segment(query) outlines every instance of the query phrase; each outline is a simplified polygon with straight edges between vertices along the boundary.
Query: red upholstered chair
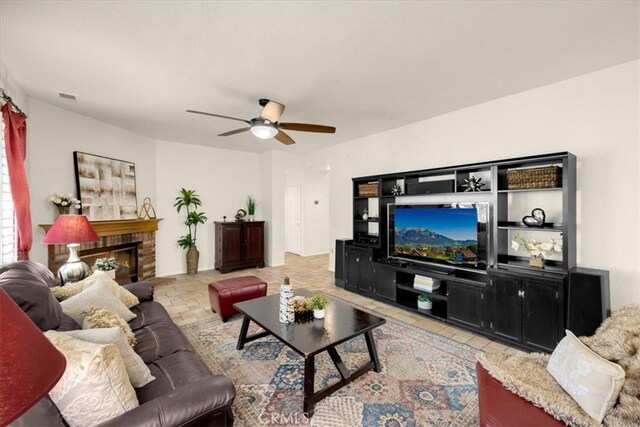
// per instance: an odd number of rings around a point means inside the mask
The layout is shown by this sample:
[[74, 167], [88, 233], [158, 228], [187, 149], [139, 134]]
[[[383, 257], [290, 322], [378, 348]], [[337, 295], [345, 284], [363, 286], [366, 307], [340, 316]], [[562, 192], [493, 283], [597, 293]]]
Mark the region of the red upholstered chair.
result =
[[504, 388], [501, 383], [490, 375], [481, 364], [477, 362], [476, 369], [478, 381], [478, 391], [480, 418], [480, 427], [544, 427], [548, 426], [553, 427], [565, 426], [565, 423], [558, 420], [530, 402]]

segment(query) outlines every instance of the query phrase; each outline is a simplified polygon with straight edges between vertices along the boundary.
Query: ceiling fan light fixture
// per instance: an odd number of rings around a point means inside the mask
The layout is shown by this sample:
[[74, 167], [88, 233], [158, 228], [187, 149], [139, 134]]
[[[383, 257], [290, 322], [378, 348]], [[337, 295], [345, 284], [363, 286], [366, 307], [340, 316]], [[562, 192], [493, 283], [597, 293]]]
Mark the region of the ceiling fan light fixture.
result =
[[261, 139], [270, 139], [278, 134], [278, 128], [274, 123], [267, 120], [258, 119], [254, 119], [251, 128], [251, 132], [257, 137]]

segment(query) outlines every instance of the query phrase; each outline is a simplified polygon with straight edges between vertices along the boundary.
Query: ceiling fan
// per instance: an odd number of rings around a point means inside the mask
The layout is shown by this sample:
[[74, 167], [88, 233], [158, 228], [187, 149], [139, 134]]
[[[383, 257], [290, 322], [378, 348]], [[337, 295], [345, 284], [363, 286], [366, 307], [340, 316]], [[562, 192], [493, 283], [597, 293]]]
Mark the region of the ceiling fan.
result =
[[285, 105], [264, 98], [259, 100], [259, 105], [263, 107], [259, 117], [248, 120], [206, 112], [191, 110], [185, 110], [187, 112], [240, 121], [241, 121], [251, 126], [233, 130], [219, 134], [218, 136], [230, 136], [250, 130], [257, 137], [263, 139], [275, 138], [282, 143], [288, 145], [296, 143], [290, 136], [283, 132], [283, 130], [324, 133], [335, 133], [336, 127], [313, 124], [299, 123], [280, 123], [278, 121], [285, 108]]

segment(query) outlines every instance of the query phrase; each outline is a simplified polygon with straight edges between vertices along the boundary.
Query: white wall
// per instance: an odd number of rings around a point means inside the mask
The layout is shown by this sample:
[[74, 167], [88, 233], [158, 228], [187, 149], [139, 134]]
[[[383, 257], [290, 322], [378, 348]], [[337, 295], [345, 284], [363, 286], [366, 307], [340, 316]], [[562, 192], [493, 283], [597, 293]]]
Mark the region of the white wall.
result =
[[4, 89], [7, 95], [9, 95], [22, 111], [28, 115], [29, 113], [28, 96], [21, 86], [15, 80], [13, 76], [1, 60], [0, 61], [0, 87]]
[[235, 212], [241, 208], [246, 210], [246, 198], [250, 195], [256, 199], [256, 220], [264, 220], [270, 215], [268, 203], [263, 198], [261, 155], [252, 153], [212, 148], [162, 141], [157, 141], [156, 153], [157, 193], [155, 205], [158, 216], [164, 218], [157, 234], [157, 265], [156, 270], [158, 276], [182, 273], [186, 271], [185, 251], [178, 246], [176, 240], [187, 232], [184, 222], [184, 210], [179, 215], [172, 206], [180, 188], [193, 189], [201, 196], [203, 204], [199, 211], [204, 211], [209, 219], [207, 223], [198, 227], [197, 246], [200, 253], [199, 270], [213, 269], [215, 265], [215, 256], [214, 221], [222, 221], [225, 215], [228, 221], [234, 221]]
[[331, 166], [330, 189], [330, 235], [332, 243], [337, 238], [350, 237], [352, 232], [351, 178], [358, 176], [436, 167], [568, 150], [578, 157], [578, 212], [577, 260], [579, 265], [610, 270], [611, 276], [612, 306], [616, 308], [627, 303], [640, 303], [640, 266], [637, 255], [640, 238], [638, 178], [640, 171], [640, 116], [639, 99], [640, 61], [635, 61], [475, 106], [309, 154], [316, 161], [325, 161]]
[[[34, 244], [29, 256], [33, 260], [47, 264], [47, 247], [39, 243], [45, 234], [37, 224], [52, 223], [56, 217], [56, 208], [48, 201], [52, 194], [57, 192], [76, 193], [73, 158], [73, 151], [80, 151], [134, 162], [136, 167], [136, 185], [139, 208], [144, 197], [150, 197], [155, 205], [156, 196], [155, 142], [149, 138], [60, 108], [33, 98], [29, 98], [29, 116], [27, 124], [27, 168], [30, 189]], [[156, 209], [159, 217], [164, 213]]]

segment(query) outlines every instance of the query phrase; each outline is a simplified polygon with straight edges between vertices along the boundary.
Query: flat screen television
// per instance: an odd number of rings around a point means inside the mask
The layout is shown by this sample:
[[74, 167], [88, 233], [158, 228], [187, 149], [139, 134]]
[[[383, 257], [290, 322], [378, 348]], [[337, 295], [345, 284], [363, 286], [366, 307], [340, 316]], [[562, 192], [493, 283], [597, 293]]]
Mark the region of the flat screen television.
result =
[[394, 258], [400, 258], [461, 268], [480, 269], [485, 270], [487, 265], [488, 243], [489, 203], [452, 203], [448, 204], [390, 204], [388, 212], [389, 247], [388, 256]]

